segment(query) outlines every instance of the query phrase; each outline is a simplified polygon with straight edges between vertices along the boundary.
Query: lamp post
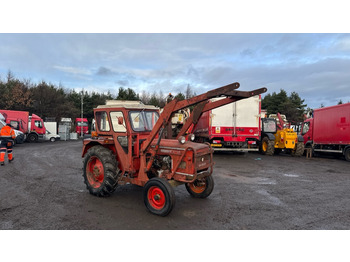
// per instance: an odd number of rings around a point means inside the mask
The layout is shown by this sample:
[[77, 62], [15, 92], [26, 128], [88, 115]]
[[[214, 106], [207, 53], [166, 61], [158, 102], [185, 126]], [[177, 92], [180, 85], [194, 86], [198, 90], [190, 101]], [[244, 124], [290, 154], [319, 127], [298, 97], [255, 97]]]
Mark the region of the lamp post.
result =
[[81, 137], [83, 137], [83, 103], [84, 89], [82, 89], [81, 98], [81, 126], [80, 131], [81, 129]]

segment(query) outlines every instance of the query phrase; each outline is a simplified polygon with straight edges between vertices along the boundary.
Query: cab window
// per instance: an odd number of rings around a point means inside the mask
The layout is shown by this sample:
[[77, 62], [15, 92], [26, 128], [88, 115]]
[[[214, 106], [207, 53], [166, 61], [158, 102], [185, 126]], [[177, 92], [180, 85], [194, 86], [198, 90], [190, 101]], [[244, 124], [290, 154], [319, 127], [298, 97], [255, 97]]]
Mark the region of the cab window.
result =
[[104, 111], [100, 111], [95, 113], [96, 121], [98, 129], [98, 130], [103, 132], [103, 131], [107, 132], [110, 131], [109, 121], [108, 120], [108, 116], [106, 112]]
[[311, 122], [305, 122], [303, 126], [302, 135], [304, 135], [309, 131], [310, 123]]
[[[112, 125], [114, 132], [126, 132], [125, 122], [124, 118], [123, 113], [119, 111], [120, 112], [110, 112], [110, 116], [112, 123]], [[123, 119], [123, 124], [119, 124], [117, 120], [121, 118]]]
[[35, 123], [35, 126], [39, 127], [37, 128], [42, 128], [42, 124], [41, 121], [37, 120], [35, 120], [34, 125]]

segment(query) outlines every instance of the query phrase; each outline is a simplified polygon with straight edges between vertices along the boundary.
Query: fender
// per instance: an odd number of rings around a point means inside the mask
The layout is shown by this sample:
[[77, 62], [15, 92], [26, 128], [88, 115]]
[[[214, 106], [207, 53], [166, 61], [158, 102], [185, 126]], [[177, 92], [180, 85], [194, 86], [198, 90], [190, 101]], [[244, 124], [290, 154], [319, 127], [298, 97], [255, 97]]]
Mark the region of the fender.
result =
[[275, 136], [273, 134], [269, 133], [265, 133], [263, 137], [267, 136], [269, 139], [269, 140], [274, 141], [275, 140]]

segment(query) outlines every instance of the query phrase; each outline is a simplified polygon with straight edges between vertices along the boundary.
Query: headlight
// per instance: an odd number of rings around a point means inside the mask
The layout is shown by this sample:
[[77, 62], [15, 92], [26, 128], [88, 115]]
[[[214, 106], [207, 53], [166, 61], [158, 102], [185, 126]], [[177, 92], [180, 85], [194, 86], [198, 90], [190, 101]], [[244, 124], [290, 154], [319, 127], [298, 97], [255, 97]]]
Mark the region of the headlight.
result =
[[178, 140], [181, 144], [183, 144], [187, 141], [186, 140], [184, 136], [180, 136]]
[[195, 135], [194, 134], [190, 134], [189, 137], [191, 141], [194, 141], [195, 139]]

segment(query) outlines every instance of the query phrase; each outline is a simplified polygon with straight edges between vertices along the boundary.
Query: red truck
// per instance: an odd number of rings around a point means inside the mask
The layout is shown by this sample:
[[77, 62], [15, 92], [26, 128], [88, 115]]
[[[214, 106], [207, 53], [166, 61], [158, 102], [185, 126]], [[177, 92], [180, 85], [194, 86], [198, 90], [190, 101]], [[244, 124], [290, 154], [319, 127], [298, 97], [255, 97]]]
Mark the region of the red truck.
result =
[[[197, 140], [202, 140], [199, 142], [209, 142], [215, 151], [258, 151], [258, 145], [260, 140], [261, 132], [261, 95], [257, 95], [229, 104], [225, 105], [203, 113], [193, 131], [196, 136]], [[217, 101], [223, 98], [213, 98], [211, 102]]]
[[3, 110], [0, 110], [0, 113], [5, 117], [6, 121], [4, 121], [8, 124], [12, 124], [10, 125], [17, 130], [21, 131], [25, 134], [26, 138], [27, 141], [32, 142], [37, 142], [39, 138], [43, 138], [46, 132], [46, 128], [45, 128], [43, 120], [38, 116], [35, 113], [30, 116], [28, 111]]
[[75, 119], [76, 133], [77, 133], [81, 135], [88, 134], [88, 122], [87, 118], [77, 118]]
[[305, 120], [302, 126], [301, 133], [304, 139], [305, 148], [312, 148], [312, 152], [317, 152], [336, 153], [344, 155], [346, 160], [350, 162], [350, 103], [333, 106], [316, 109], [313, 112], [313, 117]]

